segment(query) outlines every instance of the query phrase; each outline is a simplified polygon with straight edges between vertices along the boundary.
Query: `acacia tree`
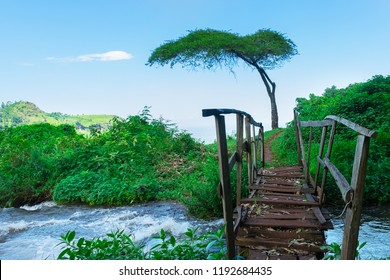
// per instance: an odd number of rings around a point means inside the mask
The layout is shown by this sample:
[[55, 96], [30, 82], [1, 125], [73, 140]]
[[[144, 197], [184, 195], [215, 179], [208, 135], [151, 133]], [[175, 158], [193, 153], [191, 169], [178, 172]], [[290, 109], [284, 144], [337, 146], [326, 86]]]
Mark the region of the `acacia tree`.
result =
[[168, 41], [154, 50], [148, 60], [147, 65], [159, 64], [163, 66], [169, 63], [172, 68], [176, 63], [182, 64], [182, 66], [194, 69], [200, 67], [207, 69], [213, 69], [219, 67], [226, 67], [233, 71], [233, 67], [237, 65], [238, 61], [243, 61], [252, 68], [257, 70], [266, 88], [271, 104], [271, 111], [272, 129], [278, 128], [278, 115], [275, 94], [276, 85], [270, 78], [265, 70], [273, 69], [297, 53], [296, 45], [289, 39], [280, 33], [269, 29], [262, 29], [251, 35], [242, 36], [229, 32], [210, 29], [190, 31], [187, 35], [175, 40]]

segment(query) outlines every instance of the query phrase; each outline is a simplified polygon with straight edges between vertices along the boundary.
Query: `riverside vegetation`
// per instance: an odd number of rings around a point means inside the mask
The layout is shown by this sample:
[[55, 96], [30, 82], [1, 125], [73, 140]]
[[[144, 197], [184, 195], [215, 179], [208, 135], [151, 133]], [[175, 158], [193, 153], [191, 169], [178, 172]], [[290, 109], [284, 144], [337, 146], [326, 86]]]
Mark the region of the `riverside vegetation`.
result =
[[[111, 126], [105, 131], [91, 128], [90, 136], [84, 136], [76, 133], [74, 126], [64, 124], [57, 126], [45, 123], [17, 126], [0, 130], [0, 207], [16, 207], [26, 204], [33, 204], [52, 199], [59, 203], [99, 205], [125, 205], [156, 200], [176, 199], [185, 204], [190, 213], [201, 218], [219, 217], [222, 213], [222, 206], [216, 190], [219, 181], [218, 164], [215, 144], [207, 145], [193, 139], [189, 133], [179, 130], [172, 124], [162, 119], [153, 119], [147, 107], [140, 114], [123, 119], [115, 118], [111, 121]], [[378, 137], [371, 142], [368, 171], [365, 190], [365, 203], [388, 203], [390, 199], [389, 173], [390, 169], [390, 115], [390, 77], [375, 76], [367, 82], [353, 84], [344, 89], [328, 88], [322, 96], [310, 95], [309, 99], [298, 98], [296, 108], [299, 112], [301, 120], [319, 120], [330, 114], [340, 116], [379, 132]], [[75, 242], [75, 233], [70, 232], [62, 238], [65, 248], [59, 258], [88, 258], [82, 254], [97, 247], [105, 250], [118, 245], [118, 240], [131, 245], [131, 237], [119, 231], [110, 234], [105, 238], [89, 240], [82, 238]], [[297, 159], [294, 130], [291, 123], [286, 129], [276, 131], [279, 135], [271, 142], [275, 165], [296, 164]], [[341, 172], [348, 176], [352, 167], [355, 139], [348, 130], [338, 129], [332, 156]], [[172, 236], [168, 238], [160, 232], [161, 243], [170, 250], [180, 245], [178, 251], [190, 244], [201, 250], [202, 258], [208, 258], [210, 252], [204, 249], [217, 239], [208, 239], [201, 235], [178, 244]], [[337, 186], [329, 178], [326, 192], [328, 204], [340, 198]], [[142, 254], [142, 258], [157, 258], [158, 253], [150, 252], [148, 256]], [[233, 136], [229, 136], [229, 146], [233, 149], [235, 141]], [[266, 137], [272, 135], [275, 131], [266, 132]], [[314, 137], [320, 138], [320, 132], [315, 132]], [[157, 252], [166, 247], [158, 247]], [[171, 251], [165, 254], [176, 254]]]
[[189, 133], [179, 130], [173, 125], [162, 119], [153, 119], [146, 107], [139, 115], [131, 116], [126, 119], [113, 118], [111, 127], [105, 132], [93, 130], [88, 138], [76, 133], [74, 127], [69, 125], [55, 126], [45, 123], [14, 127], [0, 131], [0, 207], [20, 206], [24, 204], [34, 204], [51, 198], [60, 203], [99, 205], [126, 205], [156, 200], [177, 199], [187, 206], [190, 213], [202, 218], [220, 217], [221, 209], [221, 202], [215, 190], [219, 179], [217, 157], [208, 146], [193, 139]]
[[[390, 202], [390, 106], [390, 76], [385, 77], [378, 75], [363, 83], [352, 84], [345, 88], [338, 89], [334, 86], [325, 90], [322, 96], [310, 95], [308, 99], [304, 98], [298, 98], [296, 108], [302, 121], [309, 120], [322, 120], [328, 115], [336, 115], [378, 132], [378, 137], [371, 140], [370, 147], [364, 197], [364, 202], [372, 204], [386, 204]], [[337, 129], [331, 157], [341, 172], [350, 182], [356, 142], [356, 133], [340, 124]], [[297, 154], [294, 128], [292, 121], [277, 139], [276, 138], [271, 148], [277, 160], [281, 165], [296, 164], [297, 160]], [[337, 204], [341, 199], [340, 193], [332, 177], [329, 175], [326, 188], [326, 204]], [[321, 129], [313, 130], [313, 144], [311, 150], [312, 157], [317, 157], [321, 134]], [[308, 143], [309, 133], [308, 128], [303, 128], [304, 142]], [[310, 167], [311, 175], [315, 173], [316, 162], [314, 159]]]
[[57, 259], [84, 260], [104, 260], [108, 259], [121, 260], [131, 259], [136, 260], [200, 260], [204, 259], [213, 260], [217, 260], [226, 259], [226, 247], [224, 241], [224, 227], [216, 232], [208, 232], [203, 234], [199, 234], [197, 229], [188, 229], [184, 234], [184, 239], [180, 241], [162, 229], [158, 235], [153, 238], [157, 241], [157, 244], [145, 251], [145, 244], [135, 243], [130, 235], [126, 234], [123, 230], [118, 230], [114, 232], [107, 234], [107, 237], [99, 238], [95, 238], [91, 240], [87, 240], [83, 238], [75, 239], [76, 231], [71, 231], [60, 237], [61, 241], [62, 250]]

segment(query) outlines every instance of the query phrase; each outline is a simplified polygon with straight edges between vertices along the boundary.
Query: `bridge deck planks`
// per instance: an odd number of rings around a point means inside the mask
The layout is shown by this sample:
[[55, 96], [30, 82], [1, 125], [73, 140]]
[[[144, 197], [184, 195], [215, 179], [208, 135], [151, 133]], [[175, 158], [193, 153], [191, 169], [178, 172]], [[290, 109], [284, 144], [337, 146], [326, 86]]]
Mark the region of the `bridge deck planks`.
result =
[[255, 185], [250, 187], [250, 197], [241, 199], [240, 217], [236, 216], [236, 221], [239, 221], [235, 243], [239, 246], [240, 253], [249, 259], [291, 259], [296, 260], [321, 259], [324, 252], [321, 248], [325, 243], [324, 231], [333, 228], [328, 211], [320, 207], [317, 197], [313, 194], [314, 190], [303, 183], [303, 175], [301, 166], [288, 166], [261, 170]]

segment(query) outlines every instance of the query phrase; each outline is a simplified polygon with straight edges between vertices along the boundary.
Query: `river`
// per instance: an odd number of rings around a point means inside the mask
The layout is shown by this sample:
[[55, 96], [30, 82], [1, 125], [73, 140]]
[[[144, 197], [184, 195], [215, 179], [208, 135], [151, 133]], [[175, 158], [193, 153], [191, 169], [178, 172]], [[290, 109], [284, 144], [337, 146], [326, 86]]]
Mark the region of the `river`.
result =
[[[188, 215], [184, 206], [177, 202], [154, 202], [133, 206], [106, 208], [108, 207], [94, 208], [83, 206], [70, 206], [58, 205], [53, 202], [46, 202], [39, 205], [0, 209], [0, 259], [18, 260], [55, 259], [61, 249], [57, 244], [60, 242], [60, 236], [65, 234], [69, 230], [76, 230], [76, 237], [92, 238], [102, 236], [117, 229], [124, 229], [127, 233], [131, 233], [136, 241], [142, 240], [147, 241], [150, 236], [158, 234], [161, 229], [168, 231], [177, 236], [182, 234], [189, 228], [199, 227], [200, 231], [215, 230], [220, 229], [223, 223], [221, 219], [210, 221], [200, 220]], [[386, 208], [369, 208], [364, 211], [359, 238], [361, 242], [367, 241], [367, 245], [361, 250], [361, 259], [377, 259], [390, 256], [390, 210]], [[328, 243], [342, 241], [343, 225], [342, 219], [334, 219], [335, 230], [326, 233]]]
[[[360, 258], [365, 260], [386, 258], [390, 256], [390, 208], [388, 207], [367, 207], [363, 208], [363, 212], [361, 218], [361, 225], [359, 231], [359, 243], [368, 242], [360, 251]], [[341, 243], [343, 238], [344, 222], [342, 218], [334, 218], [342, 212], [342, 209], [329, 209], [331, 214], [333, 225], [334, 223], [334, 230], [330, 230], [326, 232], [326, 238], [327, 244], [334, 242]]]

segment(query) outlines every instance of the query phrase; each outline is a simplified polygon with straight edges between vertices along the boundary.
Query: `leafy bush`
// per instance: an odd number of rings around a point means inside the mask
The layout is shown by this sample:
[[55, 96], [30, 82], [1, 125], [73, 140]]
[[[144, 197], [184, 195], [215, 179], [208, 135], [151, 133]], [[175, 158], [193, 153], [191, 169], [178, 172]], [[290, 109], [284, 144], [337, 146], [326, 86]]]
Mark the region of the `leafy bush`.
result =
[[34, 124], [20, 127], [10, 128], [0, 132], [0, 206], [19, 206], [28, 203], [37, 203], [51, 198], [53, 187], [59, 176], [57, 170], [52, 167], [56, 165], [57, 160], [74, 148], [82, 141], [82, 137], [77, 135], [73, 127], [66, 125], [62, 125], [57, 127], [47, 124]]
[[[341, 257], [341, 244], [340, 244], [336, 242], [332, 242], [331, 244], [324, 246], [321, 247], [322, 250], [326, 250], [327, 251], [323, 259], [326, 260], [339, 260]], [[359, 241], [357, 245], [355, 259], [360, 259], [361, 251], [363, 247], [367, 244], [367, 242], [359, 243]]]
[[113, 118], [111, 129], [105, 131], [93, 130], [91, 136], [87, 138], [76, 133], [73, 127], [44, 124], [21, 126], [0, 131], [0, 206], [19, 206], [27, 203], [34, 204], [51, 198], [60, 203], [99, 205], [125, 205], [145, 202], [153, 200], [176, 199], [188, 205], [190, 212], [196, 215], [209, 218], [221, 215], [221, 203], [216, 190], [219, 181], [217, 158], [211, 148], [193, 139], [189, 133], [179, 130], [173, 125], [162, 119], [152, 119], [149, 110], [146, 106], [139, 115], [130, 116], [126, 119]]
[[[205, 217], [220, 216], [219, 199], [209, 200], [207, 205], [203, 205], [202, 196], [208, 194], [207, 198], [216, 197], [216, 188], [218, 181], [215, 171], [218, 166], [217, 160], [204, 145], [195, 141], [187, 132], [179, 132], [177, 128], [161, 119], [152, 119], [147, 108], [139, 115], [130, 117], [125, 120], [114, 119], [112, 128], [105, 133], [97, 133], [75, 152], [62, 159], [62, 165], [71, 166], [69, 174], [55, 186], [54, 199], [59, 202], [66, 203], [87, 203], [91, 205], [118, 205], [136, 203], [159, 199], [177, 199], [189, 206], [189, 211], [196, 215]], [[199, 204], [205, 213], [199, 211]]]
[[61, 237], [62, 242], [57, 245], [62, 246], [62, 250], [58, 256], [57, 259], [82, 260], [179, 260], [226, 259], [226, 249], [223, 237], [224, 228], [214, 232], [208, 232], [204, 234], [198, 234], [198, 229], [189, 229], [185, 232], [181, 242], [171, 235], [162, 229], [159, 235], [154, 237], [158, 244], [154, 246], [146, 252], [144, 244], [136, 244], [132, 239], [131, 235], [126, 234], [123, 230], [118, 230], [112, 233], [107, 234], [107, 238], [95, 238], [88, 240], [81, 238], [75, 241], [76, 231], [70, 231]]

